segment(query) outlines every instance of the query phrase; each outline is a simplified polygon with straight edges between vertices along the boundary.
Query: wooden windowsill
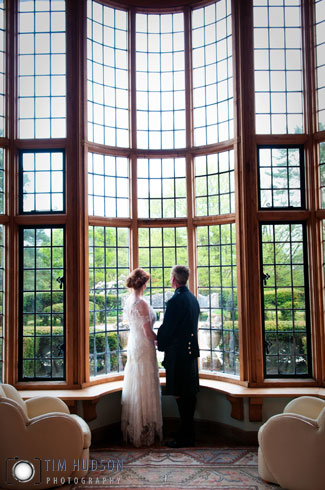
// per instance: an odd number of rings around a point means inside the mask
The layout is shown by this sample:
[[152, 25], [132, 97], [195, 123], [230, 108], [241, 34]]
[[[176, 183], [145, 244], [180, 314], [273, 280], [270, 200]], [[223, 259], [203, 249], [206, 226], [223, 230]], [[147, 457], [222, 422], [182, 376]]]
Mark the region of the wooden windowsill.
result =
[[20, 393], [23, 399], [28, 399], [37, 396], [45, 396], [43, 395], [53, 396], [57, 397], [65, 401], [70, 400], [93, 400], [98, 399], [107, 394], [122, 390], [123, 380], [117, 380], [119, 381], [114, 381], [91, 386], [81, 389], [71, 389], [37, 390], [20, 390]]
[[[201, 378], [200, 383], [200, 387], [210, 389], [226, 395], [228, 400], [232, 406], [231, 416], [238, 420], [243, 420], [244, 416], [243, 403], [244, 398], [249, 398], [249, 417], [250, 421], [262, 421], [262, 407], [264, 398], [294, 397], [303, 396], [315, 396], [325, 399], [325, 388], [317, 387], [274, 387], [252, 388], [235, 384], [230, 382]], [[83, 401], [84, 417], [88, 422], [96, 418], [96, 405], [100, 398], [111, 393], [121, 391], [123, 386], [123, 380], [118, 380], [91, 386], [81, 389], [30, 390], [20, 390], [20, 393], [24, 400], [37, 396], [41, 396], [48, 395], [57, 397], [67, 402], [72, 412], [76, 409], [76, 401]], [[161, 385], [164, 386], [166, 382], [165, 377], [160, 377]]]
[[[284, 387], [280, 386], [274, 387], [248, 387], [229, 382], [205, 378], [200, 378], [200, 386], [206, 388], [217, 391], [221, 393], [235, 397], [242, 398], [261, 397], [265, 398], [282, 397], [307, 396], [317, 396], [325, 399], [325, 387], [306, 386], [304, 387], [298, 386]], [[63, 400], [94, 400], [111, 393], [121, 391], [123, 386], [123, 379], [86, 387], [82, 389], [62, 389], [46, 390], [28, 389], [19, 390], [23, 399], [28, 399], [32, 397], [48, 395], [57, 397]], [[160, 377], [161, 386], [165, 386], [166, 381], [165, 377]]]

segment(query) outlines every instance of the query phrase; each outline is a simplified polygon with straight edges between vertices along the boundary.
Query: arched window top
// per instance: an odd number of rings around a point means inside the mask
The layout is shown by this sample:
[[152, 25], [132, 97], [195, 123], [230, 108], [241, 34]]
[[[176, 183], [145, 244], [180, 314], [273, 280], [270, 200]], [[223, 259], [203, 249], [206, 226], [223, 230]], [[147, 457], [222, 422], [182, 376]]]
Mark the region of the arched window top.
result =
[[[129, 12], [101, 4], [93, 0], [88, 0], [87, 52], [88, 64], [88, 139], [92, 142], [115, 147], [127, 147], [131, 145], [133, 149], [160, 150], [170, 150], [218, 143], [233, 138], [233, 85], [231, 0], [222, 0], [194, 10], [186, 17], [183, 11], [172, 13]], [[134, 14], [135, 36], [130, 38], [127, 28]], [[129, 97], [132, 90], [136, 97]]]

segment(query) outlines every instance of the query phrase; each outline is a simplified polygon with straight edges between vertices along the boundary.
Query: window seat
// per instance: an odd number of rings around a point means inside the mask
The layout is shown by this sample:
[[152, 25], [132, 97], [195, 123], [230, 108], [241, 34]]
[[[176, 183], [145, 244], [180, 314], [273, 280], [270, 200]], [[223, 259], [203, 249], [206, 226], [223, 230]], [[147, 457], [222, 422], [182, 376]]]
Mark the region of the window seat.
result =
[[[200, 378], [200, 386], [225, 394], [232, 407], [231, 416], [235, 419], [240, 420], [244, 420], [244, 398], [249, 398], [249, 420], [258, 422], [262, 421], [262, 407], [264, 398], [288, 397], [291, 398], [301, 396], [317, 396], [325, 400], [325, 388], [317, 387], [274, 387], [252, 388], [224, 381], [210, 379]], [[72, 414], [76, 409], [76, 401], [83, 401], [84, 419], [88, 422], [96, 418], [96, 405], [100, 398], [106, 395], [122, 390], [123, 380], [119, 380], [86, 387], [82, 389], [65, 389], [43, 390], [20, 390], [20, 394], [25, 400], [36, 396], [49, 395], [57, 397], [65, 401], [69, 407]], [[166, 381], [164, 377], [160, 377], [161, 385], [164, 386]]]

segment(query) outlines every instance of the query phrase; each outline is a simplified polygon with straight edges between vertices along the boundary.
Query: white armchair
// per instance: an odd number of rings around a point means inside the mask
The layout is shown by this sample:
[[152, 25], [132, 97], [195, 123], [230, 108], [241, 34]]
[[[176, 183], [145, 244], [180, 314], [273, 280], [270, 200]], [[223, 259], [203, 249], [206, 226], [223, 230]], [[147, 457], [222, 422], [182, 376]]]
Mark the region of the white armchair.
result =
[[[69, 478], [81, 478], [88, 473], [89, 448], [91, 441], [91, 432], [85, 421], [77, 415], [70, 414], [69, 409], [63, 401], [57, 398], [49, 396], [40, 396], [24, 401], [17, 390], [13, 386], [6, 384], [0, 384], [0, 432], [1, 436], [0, 451], [0, 488], [29, 489], [43, 489], [62, 485], [63, 477], [67, 483]], [[12, 469], [15, 463], [20, 461], [26, 461], [33, 464], [35, 471], [35, 476], [28, 482], [20, 482], [14, 477]]]
[[288, 490], [325, 490], [325, 401], [314, 397], [304, 396], [293, 400], [286, 406], [283, 413], [272, 417], [259, 429], [258, 437], [259, 441], [258, 468], [259, 474], [262, 479], [269, 482], [275, 483]]

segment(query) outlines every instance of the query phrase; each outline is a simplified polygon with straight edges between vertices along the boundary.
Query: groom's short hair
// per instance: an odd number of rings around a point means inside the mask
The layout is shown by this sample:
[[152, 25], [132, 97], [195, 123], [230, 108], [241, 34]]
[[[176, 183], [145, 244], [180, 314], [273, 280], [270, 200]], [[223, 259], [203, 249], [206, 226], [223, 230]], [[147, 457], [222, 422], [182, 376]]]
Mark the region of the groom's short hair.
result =
[[190, 269], [186, 266], [180, 265], [176, 265], [172, 268], [171, 273], [171, 275], [175, 278], [176, 282], [180, 285], [186, 285], [187, 282], [190, 274]]

